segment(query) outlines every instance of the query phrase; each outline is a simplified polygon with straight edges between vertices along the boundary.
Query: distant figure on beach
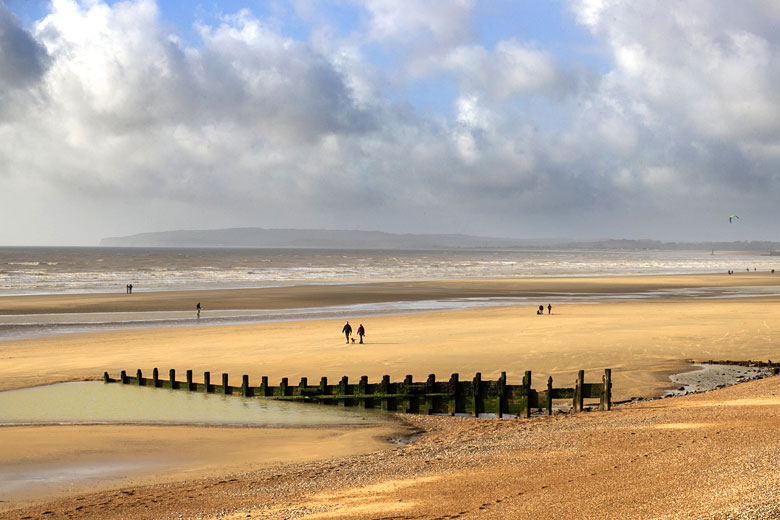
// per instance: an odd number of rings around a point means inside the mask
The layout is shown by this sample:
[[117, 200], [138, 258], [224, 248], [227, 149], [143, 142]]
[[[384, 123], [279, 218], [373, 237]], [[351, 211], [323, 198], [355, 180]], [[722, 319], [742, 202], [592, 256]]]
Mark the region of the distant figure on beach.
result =
[[343, 333], [345, 333], [346, 338], [346, 342], [348, 345], [352, 329], [348, 321], [347, 321], [345, 325], [342, 330]]
[[129, 284], [128, 287], [128, 293], [131, 294], [132, 294], [133, 286], [133, 284]]
[[199, 301], [196, 306], [197, 316], [198, 320], [200, 318], [201, 310], [201, 304]]
[[357, 333], [360, 339], [359, 343], [362, 344], [363, 344], [363, 337], [365, 334], [365, 329], [363, 325], [361, 324], [360, 324], [357, 330]]
[[548, 310], [548, 315], [551, 314], [551, 304], [548, 304], [547, 308]]

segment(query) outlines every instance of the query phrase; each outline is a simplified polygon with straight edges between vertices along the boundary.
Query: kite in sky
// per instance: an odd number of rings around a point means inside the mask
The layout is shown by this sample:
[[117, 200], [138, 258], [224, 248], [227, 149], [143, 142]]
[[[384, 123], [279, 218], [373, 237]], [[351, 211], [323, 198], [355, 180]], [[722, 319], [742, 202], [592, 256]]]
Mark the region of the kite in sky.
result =
[[739, 217], [737, 215], [733, 214], [729, 216], [729, 222], [732, 223], [732, 219], [737, 218], [735, 219], [739, 219]]

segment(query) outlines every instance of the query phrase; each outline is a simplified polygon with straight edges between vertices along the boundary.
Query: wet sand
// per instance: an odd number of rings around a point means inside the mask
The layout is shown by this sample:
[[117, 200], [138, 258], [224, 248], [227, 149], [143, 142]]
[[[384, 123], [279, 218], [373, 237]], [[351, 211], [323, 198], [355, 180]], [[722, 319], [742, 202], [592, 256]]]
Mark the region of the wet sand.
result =
[[167, 483], [216, 475], [243, 473], [265, 467], [373, 452], [387, 447], [389, 439], [399, 438], [406, 430], [400, 425], [387, 424], [368, 427], [267, 428], [142, 425], [98, 425], [8, 426], [0, 428], [0, 510], [18, 507], [41, 500], [121, 487]]
[[[434, 372], [442, 380], [455, 371], [470, 379], [477, 370], [488, 380], [506, 370], [510, 383], [521, 381], [524, 370], [532, 370], [537, 388], [552, 374], [557, 385], [570, 386], [578, 369], [586, 369], [586, 381], [600, 380], [602, 368], [612, 368], [615, 400], [657, 396], [675, 387], [668, 375], [691, 370], [685, 359], [780, 359], [777, 343], [780, 332], [780, 297], [701, 299], [667, 295], [653, 300], [610, 301], [606, 303], [554, 305], [552, 315], [536, 316], [534, 305], [376, 317], [346, 316], [342, 319], [222, 326], [143, 329], [67, 335], [0, 343], [0, 390], [65, 381], [99, 379], [103, 372], [169, 370], [219, 373], [228, 371], [233, 382], [246, 373], [254, 383], [264, 374], [272, 380], [347, 376], [354, 380], [365, 374], [373, 381], [388, 373], [394, 381], [412, 373], [417, 381]], [[497, 473], [520, 477], [527, 463], [540, 461], [514, 455], [501, 462], [496, 453], [511, 454], [517, 427], [539, 429], [545, 441], [539, 445], [520, 443], [531, 451], [557, 449], [544, 429], [588, 424], [581, 442], [592, 448], [613, 416], [626, 418], [625, 429], [634, 421], [666, 421], [655, 410], [675, 415], [674, 398], [649, 404], [640, 415], [592, 414], [519, 423], [490, 420], [473, 421], [443, 418], [409, 418], [410, 422], [431, 432], [409, 447], [389, 447], [372, 455], [352, 455], [299, 466], [300, 459], [284, 458], [289, 464], [216, 486], [229, 471], [217, 469], [202, 471], [214, 477], [185, 486], [162, 484], [144, 490], [145, 496], [161, 495], [156, 503], [146, 499], [147, 515], [136, 496], [109, 492], [93, 496], [116, 505], [126, 518], [146, 518], [192, 516], [213, 517], [222, 508], [248, 507], [254, 516], [273, 518], [294, 517], [291, 513], [251, 507], [287, 500], [303, 509], [313, 502], [312, 494], [292, 501], [290, 490], [316, 491], [330, 513], [321, 518], [374, 518], [376, 496], [388, 496], [391, 512], [412, 488], [418, 490], [418, 500], [400, 512], [421, 511], [424, 493], [439, 497], [444, 491], [467, 510], [463, 516], [480, 517], [489, 509], [472, 508], [478, 490], [509, 503], [515, 503], [486, 472], [496, 463]], [[597, 295], [729, 286], [779, 286], [780, 276], [746, 275], [681, 276], [382, 284], [206, 292], [199, 294], [152, 293], [0, 298], [1, 313], [94, 312], [191, 308], [190, 300], [210, 302], [205, 308], [268, 308], [273, 305], [307, 306], [407, 298], [435, 298], [517, 294], [538, 295], [542, 305], [546, 295], [577, 292]], [[653, 446], [649, 439], [633, 446], [634, 437], [619, 437], [624, 449], [599, 453], [627, 468]], [[247, 455], [238, 451], [223, 464], [238, 463], [237, 473], [276, 464], [261, 454]], [[75, 509], [82, 500], [71, 498], [50, 507], [54, 514], [99, 518], [99, 508]], [[366, 345], [345, 344], [340, 331], [345, 318], [367, 327]], [[770, 408], [756, 405], [738, 408], [745, 415], [736, 418], [766, 437], [760, 412]], [[599, 474], [609, 468], [564, 450], [548, 463], [581, 464]], [[414, 464], [388, 472], [361, 470], [363, 464], [382, 466], [410, 452], [420, 455]], [[604, 505], [617, 506], [618, 491], [600, 492], [591, 486], [588, 504], [599, 498]], [[705, 471], [722, 471], [719, 461], [709, 458], [689, 463]], [[455, 450], [476, 465], [448, 466], [449, 450]], [[538, 500], [573, 487], [560, 480], [555, 491], [526, 492]], [[165, 437], [147, 435], [148, 449], [165, 451]], [[197, 442], [197, 428], [179, 430], [183, 444]], [[65, 437], [62, 450], [81, 451], [78, 436]], [[489, 433], [506, 433], [505, 444], [497, 446]], [[456, 446], [471, 438], [471, 455]], [[687, 475], [691, 468], [675, 463], [672, 468]], [[355, 481], [342, 481], [339, 471], [355, 475]], [[321, 498], [331, 486], [343, 494]], [[535, 482], [543, 482], [545, 473], [534, 469]], [[763, 389], [763, 381], [738, 386]], [[577, 478], [587, 480], [582, 468], [572, 470]], [[700, 428], [678, 429], [694, 435]], [[699, 416], [689, 423], [708, 423]], [[120, 427], [130, 433], [140, 427]], [[181, 473], [173, 479], [191, 478]], [[0, 427], [0, 436], [11, 430]]]

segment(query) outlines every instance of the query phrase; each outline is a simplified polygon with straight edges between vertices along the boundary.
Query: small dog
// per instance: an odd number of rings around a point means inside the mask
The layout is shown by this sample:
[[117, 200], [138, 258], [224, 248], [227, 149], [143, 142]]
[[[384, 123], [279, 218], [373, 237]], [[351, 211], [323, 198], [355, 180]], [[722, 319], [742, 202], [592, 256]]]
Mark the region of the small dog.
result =
[[354, 344], [355, 344], [355, 338], [353, 337], [349, 338], [351, 339], [351, 343]]

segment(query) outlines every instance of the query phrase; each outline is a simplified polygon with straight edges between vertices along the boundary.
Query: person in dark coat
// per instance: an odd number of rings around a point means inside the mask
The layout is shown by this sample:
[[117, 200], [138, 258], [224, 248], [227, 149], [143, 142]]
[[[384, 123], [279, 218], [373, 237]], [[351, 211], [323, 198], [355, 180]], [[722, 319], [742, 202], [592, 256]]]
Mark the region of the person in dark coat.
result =
[[552, 308], [551, 304], [548, 304], [547, 308], [548, 310], [548, 315], [551, 314], [551, 308]]
[[362, 344], [363, 344], [363, 337], [365, 334], [365, 329], [362, 324], [360, 324], [357, 330], [357, 333], [360, 339], [359, 343]]
[[343, 333], [345, 333], [346, 339], [346, 343], [349, 343], [350, 337], [352, 330], [348, 320], [342, 330]]

